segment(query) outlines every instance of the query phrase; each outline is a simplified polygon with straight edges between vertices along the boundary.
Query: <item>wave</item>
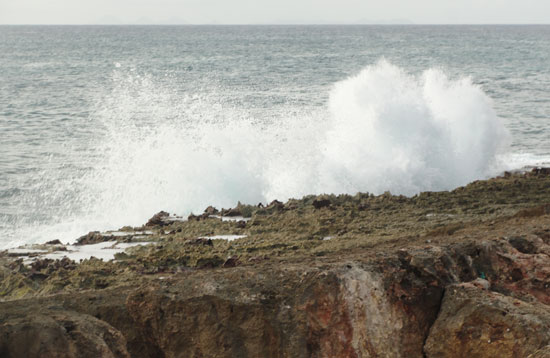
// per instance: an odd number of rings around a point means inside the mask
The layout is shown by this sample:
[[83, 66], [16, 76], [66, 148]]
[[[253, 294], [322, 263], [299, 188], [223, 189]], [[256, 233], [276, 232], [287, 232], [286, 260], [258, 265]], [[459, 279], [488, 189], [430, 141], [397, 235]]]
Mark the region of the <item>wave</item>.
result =
[[81, 205], [76, 209], [72, 207], [59, 223], [39, 232], [43, 235], [66, 236], [69, 240], [91, 229], [111, 229], [126, 225], [141, 225], [152, 214], [162, 209], [184, 215], [193, 212], [201, 212], [206, 206], [231, 207], [239, 201], [252, 204], [300, 197], [307, 194], [368, 192], [377, 194], [387, 191], [397, 194], [412, 195], [421, 191], [447, 190], [493, 174], [500, 168], [497, 156], [504, 152], [509, 142], [509, 134], [493, 108], [492, 100], [469, 77], [451, 79], [440, 69], [430, 69], [416, 75], [383, 60], [332, 86], [326, 107], [312, 110], [289, 109], [267, 119], [257, 117], [249, 110], [224, 103], [217, 94], [182, 94], [168, 84], [116, 68], [113, 80], [114, 88], [99, 104], [92, 117], [99, 127], [87, 163], [91, 168], [78, 183], [82, 188], [74, 201]]

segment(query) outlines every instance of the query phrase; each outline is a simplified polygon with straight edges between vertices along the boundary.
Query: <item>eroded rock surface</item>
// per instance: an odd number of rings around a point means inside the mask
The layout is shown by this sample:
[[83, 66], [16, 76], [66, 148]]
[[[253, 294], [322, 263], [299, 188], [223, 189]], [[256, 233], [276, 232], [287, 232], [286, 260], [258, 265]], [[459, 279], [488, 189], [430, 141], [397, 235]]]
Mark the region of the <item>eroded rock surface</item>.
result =
[[126, 348], [126, 339], [120, 332], [105, 322], [89, 315], [66, 310], [40, 309], [34, 307], [30, 309], [0, 313], [0, 357], [11, 357], [73, 358], [82, 357], [130, 357]]
[[550, 342], [550, 308], [537, 302], [530, 303], [494, 292], [469, 285], [462, 284], [447, 287], [440, 314], [432, 327], [425, 348], [427, 358], [465, 357], [480, 358], [504, 357], [517, 358], [526, 357]]
[[[0, 356], [21, 357], [57, 356], [64, 357], [278, 357], [350, 358], [371, 357], [443, 358], [460, 357], [548, 357], [550, 340], [550, 178], [544, 170], [522, 175], [514, 174], [442, 193], [424, 193], [412, 198], [385, 195], [323, 196], [273, 203], [265, 207], [240, 205], [235, 210], [252, 218], [244, 225], [211, 217], [207, 220], [167, 221], [164, 214], [149, 224], [156, 245], [136, 247], [114, 261], [86, 260], [76, 263], [25, 266], [20, 258], [0, 255], [0, 317]], [[203, 238], [226, 234], [244, 236], [234, 241]]]

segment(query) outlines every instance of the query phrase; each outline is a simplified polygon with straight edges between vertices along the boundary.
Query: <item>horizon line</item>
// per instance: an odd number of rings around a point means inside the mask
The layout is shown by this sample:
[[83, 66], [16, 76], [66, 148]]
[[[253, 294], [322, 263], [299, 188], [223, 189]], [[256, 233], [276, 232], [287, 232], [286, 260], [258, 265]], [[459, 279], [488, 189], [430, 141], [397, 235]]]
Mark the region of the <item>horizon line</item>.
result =
[[361, 23], [356, 23], [142, 23], [144, 24], [136, 23], [73, 23], [22, 23], [12, 24], [0, 23], [0, 26], [548, 26], [550, 23], [375, 23]]

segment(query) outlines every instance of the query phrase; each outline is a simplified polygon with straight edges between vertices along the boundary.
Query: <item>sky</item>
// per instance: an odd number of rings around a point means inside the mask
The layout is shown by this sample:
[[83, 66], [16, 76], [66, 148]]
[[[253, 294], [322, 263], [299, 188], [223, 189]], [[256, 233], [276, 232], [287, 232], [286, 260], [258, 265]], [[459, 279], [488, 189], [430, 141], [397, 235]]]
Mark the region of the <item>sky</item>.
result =
[[332, 24], [385, 23], [448, 24], [550, 24], [550, 0], [0, 0], [0, 24]]

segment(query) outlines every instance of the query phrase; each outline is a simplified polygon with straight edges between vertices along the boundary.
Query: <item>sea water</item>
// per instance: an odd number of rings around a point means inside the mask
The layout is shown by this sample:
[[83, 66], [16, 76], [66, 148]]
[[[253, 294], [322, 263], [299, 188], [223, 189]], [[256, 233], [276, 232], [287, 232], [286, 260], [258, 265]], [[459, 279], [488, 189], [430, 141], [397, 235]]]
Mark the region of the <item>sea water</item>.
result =
[[0, 26], [0, 248], [55, 239], [70, 241], [91, 230], [115, 229], [124, 225], [140, 225], [160, 209], [180, 214], [199, 213], [207, 206], [232, 207], [239, 201], [253, 204], [323, 193], [389, 192], [410, 195], [425, 190], [449, 190], [468, 182], [531, 165], [550, 165], [550, 26]]

